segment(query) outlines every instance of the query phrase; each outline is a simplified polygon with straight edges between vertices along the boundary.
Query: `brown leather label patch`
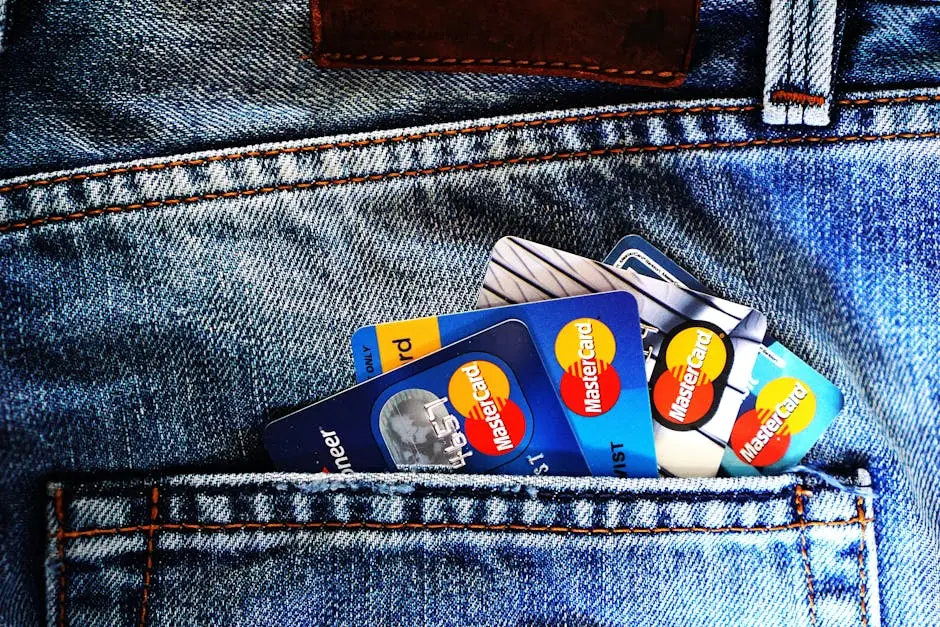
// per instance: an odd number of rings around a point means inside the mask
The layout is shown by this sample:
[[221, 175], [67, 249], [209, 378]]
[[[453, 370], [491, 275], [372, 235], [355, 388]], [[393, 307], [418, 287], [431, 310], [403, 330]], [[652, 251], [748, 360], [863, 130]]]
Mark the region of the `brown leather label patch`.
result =
[[335, 68], [377, 68], [489, 73], [494, 72], [565, 76], [636, 85], [670, 87], [682, 84], [688, 67], [698, 15], [699, 0], [311, 0], [315, 48], [314, 59], [321, 66]]

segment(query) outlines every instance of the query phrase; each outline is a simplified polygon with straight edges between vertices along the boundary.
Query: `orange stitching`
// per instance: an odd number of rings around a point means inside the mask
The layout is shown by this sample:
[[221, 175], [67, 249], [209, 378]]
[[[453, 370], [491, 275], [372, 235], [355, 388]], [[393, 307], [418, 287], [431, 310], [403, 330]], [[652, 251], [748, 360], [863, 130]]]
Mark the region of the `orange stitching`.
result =
[[59, 561], [59, 588], [57, 596], [58, 609], [57, 622], [60, 627], [64, 627], [66, 623], [66, 606], [65, 608], [66, 596], [65, 590], [66, 584], [66, 574], [64, 540], [65, 536], [64, 519], [63, 490], [59, 487], [55, 493], [55, 511], [57, 523], [56, 542], [57, 557]]
[[846, 100], [838, 100], [836, 104], [851, 106], [862, 106], [872, 104], [894, 104], [914, 102], [940, 102], [940, 95], [917, 95], [913, 96], [884, 97], [872, 98], [865, 98]]
[[805, 526], [804, 505], [803, 499], [811, 493], [802, 486], [797, 486], [795, 492], [795, 503], [798, 519], [801, 529], [800, 533], [801, 541], [801, 550], [806, 576], [808, 591], [810, 622], [812, 626], [816, 626], [816, 614], [814, 584], [814, 579], [808, 554]]
[[134, 533], [142, 531], [214, 531], [281, 530], [338, 529], [403, 530], [407, 529], [430, 530], [513, 531], [599, 535], [624, 534], [648, 534], [696, 532], [705, 533], [768, 532], [810, 527], [836, 527], [861, 523], [858, 518], [836, 521], [808, 521], [771, 526], [741, 527], [734, 526], [718, 527], [671, 527], [639, 528], [635, 527], [603, 528], [513, 524], [439, 523], [421, 523], [417, 522], [385, 523], [365, 521], [355, 522], [342, 522], [338, 521], [291, 523], [230, 523], [224, 524], [168, 523], [109, 528], [91, 529], [65, 532], [64, 538], [73, 538]]
[[662, 108], [601, 113], [545, 119], [525, 120], [441, 131], [435, 131], [390, 137], [338, 142], [299, 147], [243, 152], [140, 166], [123, 167], [91, 173], [83, 173], [26, 182], [0, 187], [0, 194], [36, 187], [74, 181], [79, 181], [131, 173], [145, 172], [170, 168], [199, 166], [218, 161], [234, 161], [250, 158], [269, 158], [284, 154], [303, 153], [413, 141], [435, 138], [490, 132], [508, 129], [580, 123], [606, 119], [615, 119], [670, 114], [692, 114], [718, 112], [746, 112], [758, 109], [757, 105], [730, 105], [726, 106], [706, 106]]
[[347, 61], [352, 63], [373, 62], [438, 64], [447, 65], [474, 65], [558, 68], [609, 74], [652, 76], [664, 78], [679, 77], [685, 77], [683, 73], [668, 71], [625, 69], [559, 61], [499, 59], [495, 58], [449, 58], [394, 55], [374, 55], [343, 53], [321, 53], [320, 56], [327, 59]]
[[806, 106], [821, 106], [825, 104], [825, 98], [821, 96], [792, 91], [782, 90], [776, 90], [770, 94], [770, 102], [777, 104], [796, 104]]
[[[0, 187], [0, 194], [67, 182], [102, 178], [124, 174], [162, 170], [170, 168], [199, 166], [218, 161], [235, 161], [250, 158], [269, 158], [284, 154], [315, 152], [353, 147], [363, 147], [382, 144], [497, 131], [506, 129], [535, 127], [545, 125], [574, 124], [606, 119], [617, 119], [670, 114], [727, 113], [755, 111], [761, 107], [754, 105], [734, 105], [722, 106], [705, 106], [661, 108], [635, 110], [510, 122], [441, 131], [436, 131], [382, 138], [338, 142], [298, 147], [243, 152], [193, 159], [179, 160], [142, 166], [132, 166], [109, 169], [98, 172], [74, 174], [48, 179], [41, 179]], [[874, 104], [892, 104], [914, 102], [940, 102], [940, 95], [911, 96], [838, 100], [837, 104], [844, 106], [854, 106]]]
[[156, 521], [158, 514], [158, 507], [159, 491], [157, 485], [152, 488], [151, 501], [151, 509], [150, 513], [151, 523], [148, 533], [147, 555], [146, 568], [144, 574], [143, 590], [139, 626], [144, 627], [146, 623], [151, 577], [153, 562], [154, 534], [156, 527]]
[[56, 222], [69, 221], [99, 216], [105, 213], [120, 213], [140, 209], [184, 204], [228, 198], [246, 197], [283, 191], [293, 191], [319, 187], [326, 187], [407, 177], [415, 177], [459, 171], [486, 169], [507, 165], [536, 163], [623, 154], [688, 150], [805, 144], [869, 142], [896, 139], [919, 139], [940, 137], [940, 132], [922, 132], [918, 133], [895, 133], [883, 135], [863, 135], [826, 137], [816, 136], [789, 137], [731, 142], [719, 141], [698, 143], [609, 148], [492, 160], [447, 166], [334, 179], [326, 179], [314, 181], [191, 196], [79, 211], [61, 216], [46, 216], [12, 223], [0, 224], [0, 233], [44, 225]]
[[859, 572], [860, 580], [859, 587], [860, 603], [861, 621], [862, 627], [868, 627], [868, 615], [866, 603], [866, 586], [865, 581], [867, 576], [865, 570], [864, 562], [866, 522], [873, 522], [873, 520], [866, 520], [865, 517], [863, 498], [857, 497], [856, 501], [858, 516], [861, 522], [861, 534], [858, 554]]

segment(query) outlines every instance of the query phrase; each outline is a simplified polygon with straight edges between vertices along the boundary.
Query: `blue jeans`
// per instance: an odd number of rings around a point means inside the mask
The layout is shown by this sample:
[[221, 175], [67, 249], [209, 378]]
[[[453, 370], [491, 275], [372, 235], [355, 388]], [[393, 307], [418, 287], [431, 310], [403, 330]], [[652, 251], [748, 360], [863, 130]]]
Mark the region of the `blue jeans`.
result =
[[[829, 126], [769, 126], [760, 112], [769, 3], [755, 0], [704, 0], [696, 54], [686, 86], [665, 92], [548, 78], [318, 70], [300, 56], [310, 47], [305, 3], [234, 0], [223, 7], [151, 0], [112, 3], [8, 0], [0, 68], [0, 291], [0, 622], [7, 624], [614, 624], [895, 625], [940, 623], [940, 479], [938, 267], [940, 263], [940, 100], [936, 2], [896, 5], [864, 0], [846, 8]], [[844, 390], [847, 406], [806, 460], [841, 479], [842, 489], [806, 473], [735, 480], [639, 480], [405, 475], [333, 477], [269, 474], [260, 431], [268, 421], [353, 383], [348, 337], [361, 324], [471, 308], [491, 244], [510, 233], [599, 259], [628, 232], [641, 233], [723, 296], [766, 312], [774, 335]]]

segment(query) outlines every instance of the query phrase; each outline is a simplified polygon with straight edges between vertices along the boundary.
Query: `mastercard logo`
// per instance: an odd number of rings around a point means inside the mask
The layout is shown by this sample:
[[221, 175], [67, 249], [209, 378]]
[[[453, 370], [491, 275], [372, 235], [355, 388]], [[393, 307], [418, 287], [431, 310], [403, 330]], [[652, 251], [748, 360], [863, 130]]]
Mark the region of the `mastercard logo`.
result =
[[769, 466], [781, 460], [788, 449], [792, 435], [800, 432], [810, 424], [816, 412], [816, 395], [806, 383], [793, 377], [781, 377], [766, 384], [757, 395], [754, 409], [742, 414], [735, 423], [730, 439], [730, 445], [740, 460], [755, 467]]
[[506, 454], [514, 450], [524, 438], [527, 427], [525, 416], [519, 406], [510, 399], [511, 392], [509, 379], [500, 367], [488, 361], [476, 360], [462, 365], [451, 377], [448, 388], [448, 396], [456, 411], [465, 418], [464, 429], [467, 439], [473, 448], [486, 455], [497, 456]]
[[659, 358], [651, 378], [651, 396], [654, 418], [665, 427], [681, 431], [695, 429], [706, 423], [715, 413], [733, 361], [733, 349], [729, 338], [721, 329], [709, 323], [698, 321], [692, 321], [674, 328], [660, 348]]
[[616, 353], [616, 342], [610, 329], [603, 323], [595, 319], [583, 318], [568, 322], [557, 335], [555, 343], [555, 356], [564, 371], [560, 385], [560, 395], [565, 406], [574, 413], [587, 417], [596, 417], [608, 412], [616, 403], [620, 395], [621, 387], [619, 376], [615, 368], [611, 365]]

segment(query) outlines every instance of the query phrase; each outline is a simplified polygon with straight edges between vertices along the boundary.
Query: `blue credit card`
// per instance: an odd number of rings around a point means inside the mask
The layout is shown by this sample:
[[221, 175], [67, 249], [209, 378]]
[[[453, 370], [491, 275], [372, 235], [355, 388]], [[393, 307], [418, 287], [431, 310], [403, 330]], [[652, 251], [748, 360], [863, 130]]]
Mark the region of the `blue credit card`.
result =
[[[798, 464], [843, 408], [843, 395], [837, 387], [767, 333], [753, 368], [748, 394], [741, 406], [722, 460], [722, 470], [733, 477], [762, 474], [778, 474]], [[628, 267], [639, 273], [708, 294], [712, 293], [693, 276], [640, 236], [633, 235], [623, 238], [604, 261], [616, 267]]]
[[481, 330], [508, 319], [518, 319], [526, 324], [552, 382], [553, 390], [574, 431], [593, 476], [654, 477], [658, 475], [637, 300], [625, 291], [603, 293], [388, 323], [363, 327], [353, 335], [352, 342], [357, 378], [362, 381], [399, 367]]
[[510, 319], [373, 379], [272, 422], [264, 431], [264, 444], [278, 470], [305, 472], [443, 471], [472, 473], [586, 475], [588, 468], [570, 426], [555, 397], [553, 388], [525, 323]]

